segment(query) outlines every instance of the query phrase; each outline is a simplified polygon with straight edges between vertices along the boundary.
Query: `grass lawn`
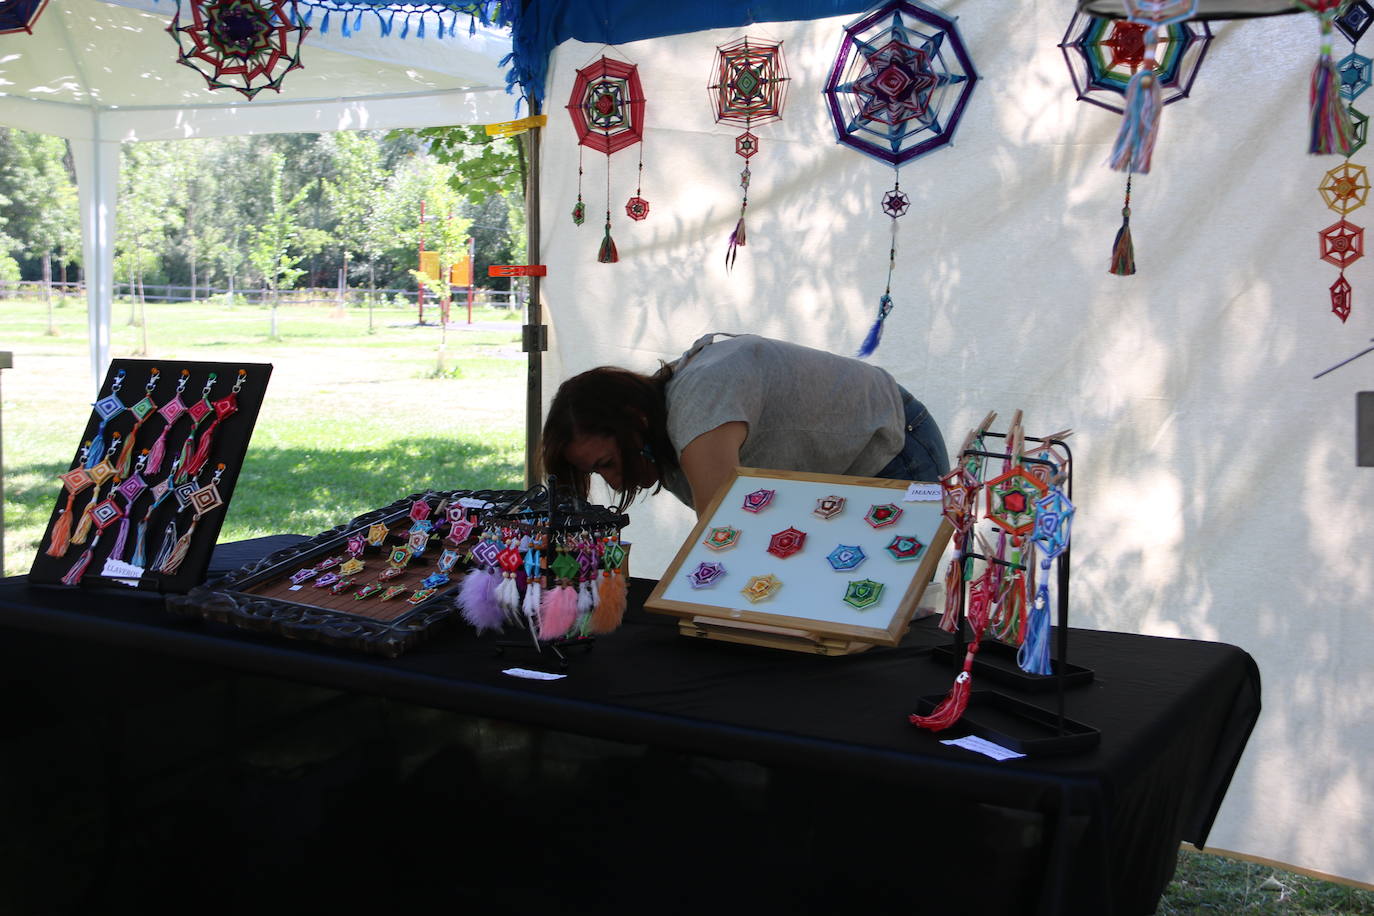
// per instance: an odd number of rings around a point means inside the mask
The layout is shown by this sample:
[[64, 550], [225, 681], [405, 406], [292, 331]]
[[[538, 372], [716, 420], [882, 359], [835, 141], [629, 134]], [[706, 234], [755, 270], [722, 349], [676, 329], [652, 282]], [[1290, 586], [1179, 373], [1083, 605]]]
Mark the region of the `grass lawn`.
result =
[[[520, 314], [507, 310], [476, 310], [468, 327], [465, 309], [454, 308], [442, 373], [437, 373], [440, 328], [416, 325], [414, 310], [376, 309], [370, 330], [367, 308], [355, 307], [338, 314], [329, 304], [279, 308], [274, 340], [267, 308], [203, 303], [146, 306], [147, 354], [141, 353], [144, 328], [128, 324], [130, 306], [115, 304], [111, 356], [272, 363], [273, 372], [241, 476], [221, 531], [221, 541], [286, 532], [314, 534], [422, 488], [520, 488], [524, 479], [524, 356], [520, 350]], [[85, 301], [71, 300], [55, 310], [55, 336], [48, 334], [47, 310], [39, 301], [0, 300], [0, 350], [13, 352], [15, 365], [0, 377], [0, 423], [3, 429], [4, 493], [4, 573], [27, 573], [60, 489], [57, 476], [70, 468], [97, 384], [89, 377]]]
[[[285, 532], [313, 534], [424, 487], [517, 488], [524, 484], [524, 357], [519, 348], [520, 315], [496, 309], [474, 313], [474, 325], [456, 324], [449, 332], [445, 372], [435, 376], [439, 328], [416, 326], [414, 311], [378, 308], [369, 324], [366, 308], [336, 314], [329, 305], [282, 308], [277, 315], [277, 338], [269, 338], [270, 316], [264, 307], [199, 304], [147, 306], [147, 358], [273, 363], [274, 370], [243, 471], [221, 533], [222, 541]], [[0, 378], [0, 421], [3, 425], [5, 574], [27, 573], [60, 488], [56, 476], [69, 468], [90, 409], [94, 382], [89, 378], [84, 302], [71, 301], [56, 311], [56, 336], [47, 335], [47, 312], [39, 302], [0, 300], [0, 350], [13, 351], [15, 365]], [[1374, 916], [1374, 892], [1186, 849], [1157, 912], [1162, 916], [1188, 914], [1319, 914]], [[128, 324], [129, 306], [116, 304], [111, 355], [142, 356], [143, 328]], [[467, 311], [455, 308], [454, 319], [465, 320]]]

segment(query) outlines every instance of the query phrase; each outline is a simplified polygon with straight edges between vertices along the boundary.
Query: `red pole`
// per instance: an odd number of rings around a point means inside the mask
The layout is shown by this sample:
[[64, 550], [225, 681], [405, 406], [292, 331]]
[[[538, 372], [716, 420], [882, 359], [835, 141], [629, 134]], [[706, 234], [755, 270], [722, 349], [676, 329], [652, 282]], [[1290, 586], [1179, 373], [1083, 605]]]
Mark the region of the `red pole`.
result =
[[[422, 273], [424, 264], [423, 254], [425, 250], [424, 241], [425, 203], [422, 199], [420, 206], [419, 256], [418, 268]], [[417, 283], [418, 290], [417, 294], [418, 324], [423, 325], [424, 283]]]
[[470, 236], [468, 245], [469, 251], [469, 272], [467, 294], [468, 324], [472, 325], [472, 310], [474, 293], [475, 273], [475, 239]]

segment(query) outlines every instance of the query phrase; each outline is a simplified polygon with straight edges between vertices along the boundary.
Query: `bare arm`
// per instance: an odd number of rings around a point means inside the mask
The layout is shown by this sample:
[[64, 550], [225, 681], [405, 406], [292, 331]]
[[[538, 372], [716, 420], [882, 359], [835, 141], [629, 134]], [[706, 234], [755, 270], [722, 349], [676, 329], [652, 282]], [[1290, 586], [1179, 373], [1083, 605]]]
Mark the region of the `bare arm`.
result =
[[725, 485], [740, 460], [740, 449], [747, 438], [748, 424], [742, 421], [730, 421], [694, 438], [679, 454], [679, 462], [691, 488], [694, 508], [699, 519], [719, 489]]

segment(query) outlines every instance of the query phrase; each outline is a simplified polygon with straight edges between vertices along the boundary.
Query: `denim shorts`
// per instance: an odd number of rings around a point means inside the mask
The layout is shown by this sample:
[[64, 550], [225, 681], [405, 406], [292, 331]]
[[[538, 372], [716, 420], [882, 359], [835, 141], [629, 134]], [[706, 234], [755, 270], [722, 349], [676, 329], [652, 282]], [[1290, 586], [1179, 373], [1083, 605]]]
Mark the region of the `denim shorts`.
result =
[[905, 442], [903, 448], [883, 469], [873, 476], [880, 478], [913, 481], [934, 482], [949, 471], [950, 465], [947, 451], [939, 426], [925, 407], [908, 392], [899, 386], [904, 406], [905, 422]]

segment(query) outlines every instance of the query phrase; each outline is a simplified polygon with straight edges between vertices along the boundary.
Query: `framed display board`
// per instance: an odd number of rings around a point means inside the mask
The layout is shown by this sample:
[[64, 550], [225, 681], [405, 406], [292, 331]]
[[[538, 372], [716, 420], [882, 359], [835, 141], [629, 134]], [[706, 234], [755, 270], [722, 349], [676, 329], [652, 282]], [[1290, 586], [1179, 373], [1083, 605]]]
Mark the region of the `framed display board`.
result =
[[823, 654], [851, 654], [876, 645], [895, 646], [904, 634], [953, 530], [942, 516], [939, 485], [890, 480], [737, 467], [734, 476], [713, 501], [645, 603], [647, 609], [681, 617], [679, 628], [684, 635]]
[[122, 586], [181, 594], [203, 580], [243, 462], [273, 367], [267, 364], [116, 359], [111, 362], [73, 456], [53, 485], [56, 501], [28, 579], [31, 583], [76, 586]]
[[[168, 610], [176, 616], [198, 617], [235, 626], [394, 658], [426, 637], [456, 612], [452, 598], [467, 567], [467, 548], [477, 535], [473, 522], [482, 508], [520, 496], [520, 491], [428, 491], [411, 495], [254, 562], [183, 596], [168, 597]], [[353, 560], [357, 570], [346, 567]]]

